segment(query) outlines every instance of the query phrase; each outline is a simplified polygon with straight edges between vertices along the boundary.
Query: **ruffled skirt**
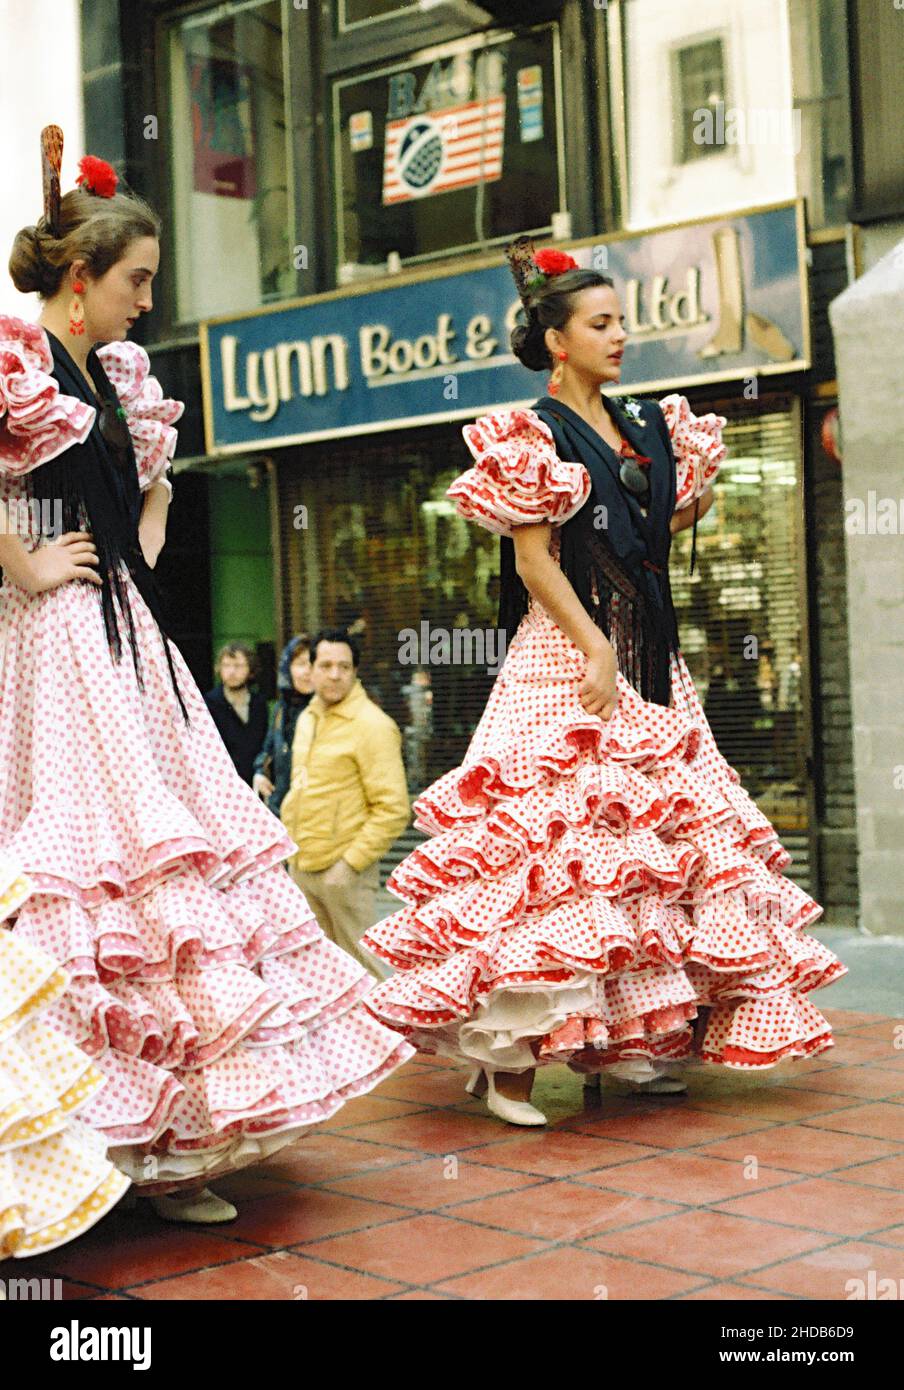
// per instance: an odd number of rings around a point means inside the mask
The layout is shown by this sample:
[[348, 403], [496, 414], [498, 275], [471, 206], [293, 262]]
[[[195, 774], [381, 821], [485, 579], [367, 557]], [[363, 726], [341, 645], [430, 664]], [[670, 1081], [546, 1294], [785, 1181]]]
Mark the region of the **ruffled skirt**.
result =
[[698, 1060], [750, 1071], [771, 1067], [787, 1058], [813, 1056], [832, 1045], [831, 1029], [808, 995], [844, 974], [846, 967], [805, 929], [823, 909], [782, 873], [791, 858], [717, 747], [682, 657], [672, 659], [672, 704], [667, 708], [646, 701], [618, 674], [619, 705], [609, 722], [585, 712], [578, 695], [587, 660], [537, 603], [530, 603], [462, 763], [427, 788], [415, 802], [415, 824], [431, 836], [399, 864], [386, 885], [407, 905], [369, 930], [362, 942], [397, 971], [373, 989], [366, 1006], [422, 1049], [501, 1070], [520, 1070], [551, 1061], [643, 1080], [671, 1062]]
[[182, 721], [158, 631], [134, 585], [127, 581], [141, 655], [142, 693], [127, 643], [119, 664], [108, 653], [96, 590], [77, 581], [39, 597], [5, 585], [0, 604], [0, 765], [7, 770], [0, 805], [0, 844], [23, 869], [34, 887], [16, 921], [15, 936], [48, 952], [70, 975], [70, 985], [47, 1018], [92, 1058], [108, 1084], [84, 1106], [84, 1117], [110, 1143], [116, 1163], [146, 1192], [162, 1192], [225, 1173], [264, 1157], [335, 1114], [346, 1101], [372, 1089], [413, 1053], [410, 1045], [361, 1006], [373, 977], [323, 935], [309, 905], [282, 865], [295, 849], [280, 823], [237, 774], [181, 655], [172, 653], [192, 727]]
[[[66, 989], [66, 975], [42, 952], [15, 939], [9, 930], [0, 924], [0, 1258], [22, 1257], [51, 1250], [81, 1234], [110, 1210], [130, 1184], [106, 1156], [102, 1139], [74, 1116], [102, 1086], [104, 1079], [86, 1056], [44, 1022], [47, 1009]], [[16, 910], [28, 894], [28, 884], [5, 859], [0, 859], [0, 923]]]

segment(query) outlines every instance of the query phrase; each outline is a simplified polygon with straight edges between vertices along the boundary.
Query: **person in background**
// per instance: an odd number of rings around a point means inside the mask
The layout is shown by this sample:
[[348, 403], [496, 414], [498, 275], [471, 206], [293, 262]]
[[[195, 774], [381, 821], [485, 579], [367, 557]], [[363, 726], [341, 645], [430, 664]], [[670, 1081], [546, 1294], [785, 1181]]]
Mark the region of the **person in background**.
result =
[[298, 716], [311, 700], [314, 690], [311, 672], [310, 639], [306, 633], [291, 638], [283, 650], [279, 664], [277, 682], [277, 702], [263, 746], [254, 763], [253, 789], [264, 799], [272, 813], [279, 815], [281, 804], [289, 788], [291, 778], [292, 744]]
[[266, 738], [268, 722], [268, 707], [265, 697], [250, 687], [256, 669], [254, 654], [243, 642], [228, 643], [221, 648], [216, 667], [219, 684], [204, 695], [205, 702], [234, 764], [242, 779], [250, 785], [253, 781], [255, 761]]
[[356, 673], [361, 653], [356, 638], [339, 628], [320, 630], [311, 641], [311, 672], [315, 694], [297, 721], [292, 753], [291, 783], [280, 810], [281, 820], [298, 847], [288, 869], [305, 895], [325, 934], [378, 976], [377, 964], [359, 948], [360, 936], [373, 924], [379, 880], [379, 861], [409, 822], [410, 806], [401, 749], [401, 733], [395, 721], [370, 699]]

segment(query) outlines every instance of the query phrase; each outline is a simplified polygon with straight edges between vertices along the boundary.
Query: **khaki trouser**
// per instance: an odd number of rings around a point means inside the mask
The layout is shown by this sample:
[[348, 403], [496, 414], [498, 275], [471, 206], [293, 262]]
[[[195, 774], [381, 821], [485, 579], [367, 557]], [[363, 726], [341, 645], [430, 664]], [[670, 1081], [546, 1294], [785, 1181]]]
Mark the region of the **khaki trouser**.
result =
[[325, 885], [323, 881], [328, 870], [305, 871], [290, 863], [289, 870], [293, 879], [303, 892], [325, 935], [351, 955], [370, 972], [378, 978], [382, 978], [377, 961], [359, 947], [359, 940], [366, 930], [374, 924], [377, 892], [379, 888], [379, 861], [354, 874], [349, 882], [336, 886]]

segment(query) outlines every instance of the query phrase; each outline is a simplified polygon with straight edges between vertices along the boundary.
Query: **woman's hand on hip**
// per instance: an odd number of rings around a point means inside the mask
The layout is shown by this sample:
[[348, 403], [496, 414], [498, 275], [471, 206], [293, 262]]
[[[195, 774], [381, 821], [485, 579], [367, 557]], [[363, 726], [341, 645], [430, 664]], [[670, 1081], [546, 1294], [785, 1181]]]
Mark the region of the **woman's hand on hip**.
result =
[[100, 560], [89, 532], [68, 532], [58, 537], [52, 542], [31, 553], [27, 576], [23, 586], [33, 594], [46, 592], [76, 580], [86, 580], [98, 587], [102, 586], [102, 578], [96, 570]]

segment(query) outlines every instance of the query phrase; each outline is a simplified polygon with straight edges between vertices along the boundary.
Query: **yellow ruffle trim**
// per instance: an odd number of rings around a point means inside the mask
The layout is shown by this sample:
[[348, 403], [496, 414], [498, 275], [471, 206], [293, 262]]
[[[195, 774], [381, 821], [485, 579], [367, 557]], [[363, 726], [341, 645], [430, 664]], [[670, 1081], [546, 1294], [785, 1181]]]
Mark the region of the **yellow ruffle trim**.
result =
[[66, 1218], [23, 1237], [25, 1222], [21, 1208], [13, 1208], [0, 1215], [0, 1234], [3, 1238], [0, 1251], [4, 1257], [20, 1257], [34, 1254], [67, 1242], [87, 1230], [117, 1202], [129, 1186], [129, 1179], [113, 1168], [106, 1180]]
[[21, 875], [12, 880], [0, 894], [0, 915], [6, 916], [16, 910], [32, 891], [31, 883], [28, 879]]
[[0, 1133], [2, 1137], [2, 1147], [18, 1147], [28, 1142], [44, 1138], [55, 1129], [63, 1127], [66, 1115], [78, 1109], [89, 1098], [105, 1084], [105, 1077], [90, 1063], [85, 1072], [74, 1085], [58, 1098], [58, 1106], [40, 1115], [27, 1118], [4, 1134], [2, 1127], [2, 1116], [0, 1116]]
[[57, 969], [44, 983], [38, 991], [33, 994], [14, 1012], [0, 1019], [0, 1040], [16, 1031], [22, 1023], [43, 1010], [65, 991], [68, 981], [68, 975], [61, 969]]

